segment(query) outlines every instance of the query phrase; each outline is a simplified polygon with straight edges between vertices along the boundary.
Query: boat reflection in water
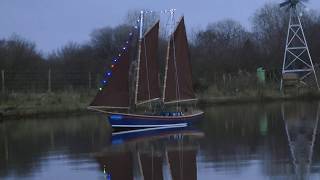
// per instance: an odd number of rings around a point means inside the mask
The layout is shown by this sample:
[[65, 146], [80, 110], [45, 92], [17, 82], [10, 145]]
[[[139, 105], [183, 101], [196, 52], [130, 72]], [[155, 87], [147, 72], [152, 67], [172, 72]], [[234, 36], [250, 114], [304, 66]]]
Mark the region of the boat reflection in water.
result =
[[310, 179], [310, 172], [313, 156], [314, 147], [316, 139], [319, 117], [319, 105], [310, 105], [310, 103], [300, 103], [294, 104], [282, 104], [281, 111], [282, 109], [282, 115], [284, 122], [287, 137], [290, 151], [291, 155], [292, 163], [294, 170], [294, 179]]
[[98, 161], [100, 168], [105, 174], [106, 179], [118, 180], [123, 179], [129, 180], [131, 179], [160, 180], [164, 179], [183, 180], [193, 180], [197, 179], [197, 171], [196, 158], [199, 147], [197, 142], [200, 138], [204, 137], [204, 133], [190, 127], [184, 128], [168, 128], [146, 129], [143, 131], [128, 131], [113, 133], [111, 141], [112, 145], [106, 149], [100, 152], [94, 154], [95, 159]]

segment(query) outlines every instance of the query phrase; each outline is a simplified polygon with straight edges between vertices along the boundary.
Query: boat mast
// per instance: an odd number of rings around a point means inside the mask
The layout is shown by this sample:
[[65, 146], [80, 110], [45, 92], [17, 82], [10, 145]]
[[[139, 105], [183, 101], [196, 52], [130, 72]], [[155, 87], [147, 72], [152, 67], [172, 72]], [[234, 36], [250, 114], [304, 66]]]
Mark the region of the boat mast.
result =
[[140, 65], [141, 53], [141, 44], [143, 36], [144, 15], [144, 11], [142, 9], [140, 12], [140, 16], [139, 23], [140, 21], [139, 37], [138, 54], [137, 67], [136, 74], [137, 72], [136, 77], [136, 78], [135, 82], [136, 80], [135, 95], [135, 104], [137, 104], [138, 100], [137, 101], [138, 96], [139, 80]]
[[169, 29], [170, 37], [173, 33], [175, 28], [175, 13], [176, 9], [171, 9], [169, 10], [170, 16], [170, 22], [169, 27], [170, 25], [170, 31]]
[[171, 9], [164, 12], [169, 12], [170, 14], [170, 19], [168, 24], [169, 28], [169, 33], [167, 49], [166, 60], [165, 72], [163, 91], [162, 101], [164, 102], [165, 100], [166, 86], [167, 78], [168, 64], [170, 48], [170, 37], [174, 35], [173, 34], [175, 27], [175, 13], [176, 9]]
[[143, 27], [144, 15], [144, 11], [140, 11], [140, 19], [139, 20], [140, 24], [139, 35], [139, 41], [141, 41], [143, 37]]

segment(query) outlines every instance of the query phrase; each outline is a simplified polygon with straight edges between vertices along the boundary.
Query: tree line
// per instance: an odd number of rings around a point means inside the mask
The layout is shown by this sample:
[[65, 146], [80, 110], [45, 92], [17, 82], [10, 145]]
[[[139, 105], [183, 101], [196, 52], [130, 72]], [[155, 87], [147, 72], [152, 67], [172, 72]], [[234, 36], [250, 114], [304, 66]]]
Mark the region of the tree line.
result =
[[[251, 30], [247, 29], [238, 22], [230, 19], [208, 24], [206, 28], [189, 34], [189, 42], [191, 58], [193, 69], [194, 83], [199, 85], [200, 89], [205, 89], [214, 83], [216, 77], [221, 76], [226, 73], [231, 74], [235, 74], [241, 72], [254, 73], [258, 67], [263, 67], [268, 71], [273, 71], [278, 74], [281, 70], [284, 50], [289, 18], [288, 12], [281, 8], [276, 4], [266, 4], [255, 12], [251, 19]], [[37, 50], [35, 44], [18, 36], [13, 36], [9, 38], [0, 40], [0, 69], [16, 72], [24, 73], [33, 72], [43, 72], [51, 69], [57, 72], [61, 78], [65, 78], [66, 74], [70, 72], [94, 72], [102, 75], [111, 59], [116, 56], [122, 46], [128, 37], [128, 33], [132, 30], [132, 25], [135, 18], [127, 18], [128, 21], [116, 27], [106, 27], [94, 30], [90, 35], [90, 41], [82, 44], [71, 42], [45, 56]], [[317, 65], [320, 61], [320, 16], [318, 11], [304, 11], [301, 18], [313, 61]], [[166, 47], [166, 37], [160, 35], [159, 52], [159, 62], [164, 62]], [[152, 19], [153, 21], [158, 18], [154, 15]], [[137, 16], [139, 15], [135, 12], [129, 12]]]

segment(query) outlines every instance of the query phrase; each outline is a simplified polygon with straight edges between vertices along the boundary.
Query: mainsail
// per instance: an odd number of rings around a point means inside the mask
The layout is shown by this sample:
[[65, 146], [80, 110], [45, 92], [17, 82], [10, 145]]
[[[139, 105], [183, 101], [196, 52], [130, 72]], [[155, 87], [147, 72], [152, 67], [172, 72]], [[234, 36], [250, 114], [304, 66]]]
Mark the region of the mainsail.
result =
[[130, 57], [130, 53], [131, 47], [129, 46], [121, 55], [117, 61], [112, 66], [111, 64], [112, 70], [105, 75], [110, 78], [107, 79], [109, 80], [105, 80], [105, 86], [99, 91], [94, 99], [90, 105], [91, 108], [106, 108], [125, 109], [129, 107], [129, 85], [128, 81], [129, 75]]
[[179, 23], [171, 37], [169, 42], [168, 51], [166, 62], [165, 76], [164, 80], [163, 101], [166, 103], [172, 103], [177, 102], [190, 101], [195, 100], [195, 97], [192, 84], [192, 76], [191, 71], [190, 58], [185, 26], [184, 22], [184, 18], [182, 17]]
[[159, 66], [157, 62], [158, 37], [159, 31], [159, 20], [143, 37], [139, 42], [139, 46], [140, 48], [138, 57], [138, 67], [137, 78], [135, 102], [137, 104], [141, 104], [155, 100], [160, 98], [161, 94], [159, 84]]

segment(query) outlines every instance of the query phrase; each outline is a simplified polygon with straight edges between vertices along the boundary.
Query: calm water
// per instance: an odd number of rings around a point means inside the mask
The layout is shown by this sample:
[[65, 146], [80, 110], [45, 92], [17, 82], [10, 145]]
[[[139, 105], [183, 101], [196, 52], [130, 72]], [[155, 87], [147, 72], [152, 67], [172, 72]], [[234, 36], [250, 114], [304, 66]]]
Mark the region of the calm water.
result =
[[201, 125], [197, 128], [160, 130], [142, 133], [112, 134], [103, 116], [91, 114], [84, 116], [66, 118], [29, 120], [5, 122], [0, 124], [0, 179], [123, 179], [175, 179], [188, 180], [201, 179], [243, 180], [254, 179], [320, 179], [320, 136], [318, 139], [318, 118], [320, 114], [317, 102], [309, 103], [292, 103], [259, 105], [215, 106], [206, 108], [206, 117]]

